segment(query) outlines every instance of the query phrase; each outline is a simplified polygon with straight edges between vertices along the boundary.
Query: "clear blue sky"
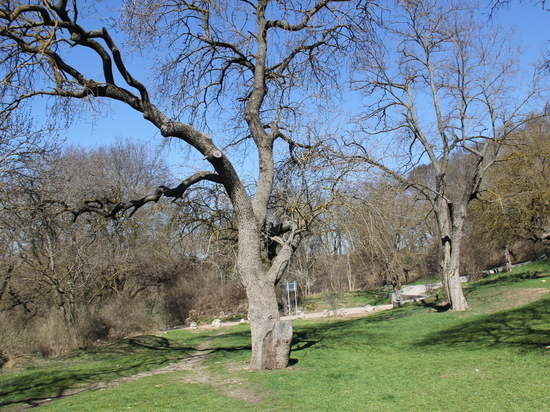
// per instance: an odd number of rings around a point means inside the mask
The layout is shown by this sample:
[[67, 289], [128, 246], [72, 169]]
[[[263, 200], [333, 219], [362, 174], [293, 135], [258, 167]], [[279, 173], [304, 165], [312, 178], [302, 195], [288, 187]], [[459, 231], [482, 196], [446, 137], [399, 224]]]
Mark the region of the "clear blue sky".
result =
[[[81, 145], [85, 147], [93, 147], [111, 143], [117, 137], [136, 139], [143, 143], [154, 147], [162, 143], [162, 139], [157, 130], [138, 113], [121, 104], [111, 103], [112, 111], [103, 118], [98, 118], [94, 125], [89, 122], [81, 124], [75, 124], [66, 132], [67, 143]], [[530, 60], [544, 49], [550, 49], [548, 42], [550, 38], [550, 12], [544, 11], [539, 4], [534, 5], [534, 0], [524, 4], [516, 4], [499, 10], [494, 17], [494, 22], [508, 29], [516, 28], [518, 41], [527, 48], [526, 60]], [[175, 164], [179, 163], [177, 154], [173, 149], [170, 157], [171, 163]]]

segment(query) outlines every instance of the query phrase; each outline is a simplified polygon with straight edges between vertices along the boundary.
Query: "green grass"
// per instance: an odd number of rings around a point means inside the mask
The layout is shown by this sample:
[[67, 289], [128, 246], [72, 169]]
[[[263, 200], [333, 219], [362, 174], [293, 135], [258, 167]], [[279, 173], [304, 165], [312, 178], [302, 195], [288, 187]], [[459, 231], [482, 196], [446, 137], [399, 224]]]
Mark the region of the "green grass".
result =
[[100, 344], [89, 349], [76, 352], [62, 359], [51, 360], [37, 359], [25, 368], [14, 373], [0, 373], [0, 407], [24, 401], [28, 403], [38, 402], [43, 399], [60, 397], [67, 391], [82, 386], [100, 382], [110, 381], [121, 377], [133, 375], [148, 370], [157, 369], [187, 357], [196, 351], [201, 342], [209, 337], [209, 333], [183, 335], [180, 331], [171, 333], [169, 339], [163, 335], [145, 335], [112, 343]]
[[[531, 294], [550, 286], [550, 281], [541, 283], [542, 276], [550, 272], [549, 261], [516, 268], [511, 274], [494, 275], [468, 285], [466, 291], [471, 309], [466, 312], [437, 312], [429, 301], [425, 304], [414, 304], [361, 318], [294, 321], [295, 338], [291, 355], [293, 366], [285, 370], [260, 372], [244, 369], [251, 354], [249, 332], [246, 325], [240, 325], [221, 334], [172, 331], [159, 338], [145, 337], [133, 343], [126, 341], [112, 346], [100, 346], [94, 353], [86, 352], [75, 358], [53, 361], [19, 373], [0, 374], [0, 404], [10, 411], [31, 400], [49, 397], [53, 400], [40, 406], [38, 410], [51, 411], [343, 411], [550, 411], [550, 328], [550, 295], [536, 294], [537, 300], [503, 310], [507, 301], [523, 297], [525, 303]], [[210, 339], [210, 355], [201, 370], [173, 372], [139, 379], [101, 390], [92, 390], [57, 399], [63, 391], [82, 382], [104, 381], [149, 368], [155, 368], [189, 355], [204, 339]], [[240, 400], [228, 395], [239, 395]]]
[[101, 391], [88, 391], [50, 403], [46, 403], [38, 408], [42, 411], [96, 412], [111, 411], [146, 411], [150, 412], [163, 411], [188, 411], [201, 412], [224, 411], [252, 411], [257, 410], [244, 404], [243, 406], [241, 401], [220, 395], [213, 387], [207, 384], [185, 384], [177, 373], [167, 373], [169, 374], [156, 375], [129, 382]]
[[355, 307], [369, 305], [376, 305], [390, 303], [388, 296], [384, 293], [377, 291], [354, 291], [352, 292], [325, 292], [310, 296], [304, 299], [302, 305], [307, 312], [312, 312], [321, 311], [325, 309], [332, 310], [334, 304], [337, 308], [344, 307]]

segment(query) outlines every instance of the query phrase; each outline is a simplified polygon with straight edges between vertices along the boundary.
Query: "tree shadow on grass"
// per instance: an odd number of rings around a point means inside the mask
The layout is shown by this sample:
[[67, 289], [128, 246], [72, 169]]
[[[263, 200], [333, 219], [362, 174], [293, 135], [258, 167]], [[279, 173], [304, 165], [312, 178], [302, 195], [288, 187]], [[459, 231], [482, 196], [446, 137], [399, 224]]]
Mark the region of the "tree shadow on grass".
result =
[[100, 346], [85, 352], [94, 359], [83, 360], [77, 357], [73, 359], [59, 361], [58, 365], [26, 370], [16, 374], [10, 374], [0, 378], [0, 407], [16, 404], [26, 404], [30, 406], [36, 406], [48, 399], [60, 398], [80, 388], [136, 374], [143, 371], [156, 369], [189, 357], [199, 349], [162, 337], [150, 335], [144, 335]]
[[533, 269], [531, 270], [525, 270], [516, 272], [512, 272], [500, 273], [496, 275], [483, 279], [476, 281], [473, 285], [474, 288], [480, 286], [493, 286], [506, 285], [506, 284], [524, 281], [526, 280], [537, 279], [548, 276], [548, 271], [542, 270]]
[[450, 310], [452, 306], [448, 303], [441, 303], [437, 300], [433, 300], [435, 301], [422, 301], [421, 300], [420, 305], [424, 306], [424, 307], [432, 309], [438, 312], [446, 312]]
[[470, 347], [472, 349], [482, 349], [488, 347], [507, 347], [522, 351], [545, 348], [550, 345], [550, 298], [547, 297], [519, 308], [481, 316], [467, 320], [460, 325], [430, 334], [417, 345], [422, 346]]
[[304, 331], [298, 332], [293, 332], [293, 341], [292, 350], [293, 352], [297, 351], [301, 351], [312, 347], [321, 342], [321, 339], [311, 339], [308, 333]]
[[373, 314], [364, 317], [336, 319], [334, 318], [300, 324], [294, 333], [292, 352], [297, 353], [308, 351], [327, 350], [371, 350], [377, 347], [385, 347], [395, 341], [398, 337], [392, 326], [394, 321], [398, 322], [402, 319], [417, 315], [420, 311], [424, 313], [428, 310], [419, 304], [411, 304], [404, 307]]

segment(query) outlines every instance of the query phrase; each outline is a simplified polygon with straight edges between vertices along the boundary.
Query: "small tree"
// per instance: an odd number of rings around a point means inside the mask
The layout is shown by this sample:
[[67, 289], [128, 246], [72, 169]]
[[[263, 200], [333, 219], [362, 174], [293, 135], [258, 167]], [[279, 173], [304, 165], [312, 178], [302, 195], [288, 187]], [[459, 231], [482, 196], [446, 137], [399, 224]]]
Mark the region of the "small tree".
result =
[[[341, 51], [345, 49], [351, 14], [357, 19], [365, 18], [361, 3], [341, 0], [321, 0], [301, 3], [264, 0], [196, 1], [164, 2], [140, 0], [125, 3], [123, 17], [130, 39], [138, 47], [146, 46], [149, 62], [158, 56], [164, 61], [157, 66], [158, 105], [154, 103], [153, 89], [136, 80], [109, 29], [87, 30], [88, 22], [77, 2], [58, 1], [5, 2], [0, 8], [2, 70], [5, 82], [13, 86], [11, 97], [14, 102], [36, 95], [91, 100], [101, 98], [117, 101], [129, 106], [158, 128], [162, 136], [180, 139], [195, 150], [209, 166], [206, 170], [194, 173], [175, 187], [160, 186], [154, 194], [133, 200], [113, 203], [99, 201], [87, 202], [75, 212], [75, 216], [92, 212], [111, 219], [124, 212], [131, 214], [147, 203], [156, 202], [162, 197], [181, 198], [192, 185], [206, 181], [221, 185], [231, 201], [238, 228], [238, 248], [237, 267], [247, 293], [252, 334], [252, 358], [250, 367], [256, 369], [286, 367], [290, 341], [283, 345], [278, 344], [277, 329], [279, 318], [275, 290], [304, 231], [296, 223], [288, 227], [276, 257], [268, 263], [261, 258], [262, 234], [266, 229], [269, 199], [273, 190], [277, 141], [286, 141], [294, 150], [301, 146], [292, 140], [303, 125], [298, 122], [311, 97], [330, 92], [330, 85], [338, 79]], [[257, 159], [253, 163], [257, 174], [253, 187], [245, 186], [246, 169], [240, 173], [235, 162], [230, 160], [231, 150], [238, 158], [251, 142]], [[223, 130], [215, 140], [192, 124], [181, 121], [185, 116], [194, 122]], [[225, 140], [226, 149], [219, 145], [227, 136], [228, 123], [243, 128], [245, 132]], [[91, 54], [102, 73], [97, 78], [83, 57]]]
[[[483, 25], [479, 19], [480, 11], [477, 6], [453, 1], [404, 1], [395, 3], [395, 13], [382, 27], [380, 34], [385, 43], [358, 57], [358, 69], [365, 77], [357, 79], [360, 89], [378, 98], [369, 100], [365, 112], [362, 129], [370, 138], [370, 147], [375, 136], [382, 136], [386, 145], [378, 151], [364, 149], [361, 142], [357, 145], [364, 150], [359, 158], [378, 167], [405, 185], [417, 190], [430, 202], [438, 227], [441, 250], [440, 268], [452, 309], [457, 311], [468, 309], [459, 278], [460, 246], [469, 202], [478, 197], [480, 186], [486, 172], [494, 162], [502, 146], [515, 129], [528, 119], [539, 90], [516, 76], [518, 65], [514, 49], [509, 42], [489, 25]], [[417, 179], [409, 172], [426, 162], [430, 175], [428, 179]], [[466, 154], [458, 168], [455, 153]]]

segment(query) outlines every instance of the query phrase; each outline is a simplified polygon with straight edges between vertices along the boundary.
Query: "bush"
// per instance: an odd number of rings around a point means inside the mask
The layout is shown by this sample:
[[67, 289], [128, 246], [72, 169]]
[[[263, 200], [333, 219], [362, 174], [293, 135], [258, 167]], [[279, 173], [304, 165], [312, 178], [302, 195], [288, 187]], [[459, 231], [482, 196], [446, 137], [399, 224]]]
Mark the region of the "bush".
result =
[[152, 331], [161, 328], [161, 323], [151, 315], [144, 301], [140, 299], [132, 299], [128, 297], [122, 297], [110, 302], [102, 307], [98, 314], [100, 316], [94, 321], [98, 332], [97, 339], [118, 339]]
[[0, 369], [1, 369], [8, 363], [9, 359], [5, 354], [2, 348], [0, 346]]

